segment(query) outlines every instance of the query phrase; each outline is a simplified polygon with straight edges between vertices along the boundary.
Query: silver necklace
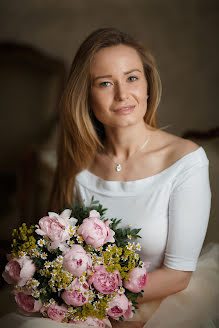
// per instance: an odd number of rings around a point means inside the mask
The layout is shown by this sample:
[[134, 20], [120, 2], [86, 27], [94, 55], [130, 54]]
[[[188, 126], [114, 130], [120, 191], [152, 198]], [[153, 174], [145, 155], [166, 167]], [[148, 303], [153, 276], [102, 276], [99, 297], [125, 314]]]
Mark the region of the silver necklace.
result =
[[112, 157], [106, 152], [106, 154], [112, 161], [116, 166], [115, 170], [118, 172], [119, 172], [123, 169], [122, 168], [123, 163], [128, 161], [129, 160], [135, 155], [142, 151], [143, 149], [148, 143], [150, 139], [150, 137], [148, 137], [142, 146], [134, 153], [127, 159], [122, 162], [118, 163], [114, 161]]

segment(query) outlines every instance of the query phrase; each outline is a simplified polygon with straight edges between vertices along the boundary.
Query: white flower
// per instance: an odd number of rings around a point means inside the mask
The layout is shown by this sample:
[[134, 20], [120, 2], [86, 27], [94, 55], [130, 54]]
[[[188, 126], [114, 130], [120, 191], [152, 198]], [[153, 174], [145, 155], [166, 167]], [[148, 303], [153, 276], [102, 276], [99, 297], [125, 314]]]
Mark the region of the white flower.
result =
[[45, 252], [41, 254], [41, 258], [44, 259], [48, 258], [47, 257], [47, 254]]
[[72, 279], [73, 275], [69, 272], [66, 273], [67, 278], [68, 278]]
[[83, 243], [83, 238], [81, 236], [77, 236], [77, 239], [78, 243]]
[[57, 257], [56, 260], [57, 262], [62, 263], [63, 261], [63, 255], [62, 257], [61, 255]]
[[44, 264], [45, 268], [49, 268], [51, 266], [51, 262], [45, 262]]
[[82, 285], [85, 281], [86, 283], [86, 277], [84, 276], [80, 276], [79, 279], [79, 280]]
[[124, 294], [125, 293], [125, 289], [122, 287], [121, 286], [118, 290], [119, 295], [120, 294]]
[[38, 257], [40, 254], [38, 250], [34, 250], [32, 253], [32, 254], [34, 257]]
[[108, 252], [112, 250], [112, 246], [110, 245], [108, 245], [106, 249], [107, 252], [108, 250]]
[[16, 285], [14, 288], [15, 288], [15, 291], [19, 292], [23, 292], [24, 291], [24, 287]]
[[139, 252], [141, 250], [141, 246], [138, 242], [136, 245], [136, 248]]
[[40, 295], [39, 291], [33, 291], [32, 294], [33, 297], [38, 298]]
[[72, 240], [68, 240], [67, 243], [70, 247], [74, 245], [74, 241]]
[[42, 304], [46, 307], [50, 306], [50, 303], [49, 302], [45, 302]]
[[68, 312], [72, 313], [72, 314], [76, 312], [78, 310], [76, 310], [72, 307], [68, 307]]
[[136, 253], [135, 252], [134, 256], [137, 261], [139, 259], [139, 255]]
[[55, 301], [52, 297], [49, 301], [50, 304], [55, 304]]
[[19, 254], [19, 257], [23, 258], [24, 257], [25, 257], [27, 253], [23, 251], [22, 250]]
[[46, 293], [46, 289], [45, 288], [41, 288], [40, 291], [40, 293], [45, 294]]
[[128, 244], [126, 246], [127, 249], [132, 250], [132, 245], [129, 241]]
[[41, 247], [45, 245], [45, 240], [43, 239], [39, 239], [37, 242], [37, 244]]
[[35, 279], [31, 279], [30, 282], [30, 283], [32, 287], [33, 288], [37, 288], [39, 286], [40, 282], [39, 281]]
[[74, 235], [74, 234], [76, 231], [76, 227], [74, 226], [70, 226], [69, 229], [69, 233]]
[[54, 281], [52, 280], [51, 279], [48, 283], [50, 287], [53, 287], [54, 285]]

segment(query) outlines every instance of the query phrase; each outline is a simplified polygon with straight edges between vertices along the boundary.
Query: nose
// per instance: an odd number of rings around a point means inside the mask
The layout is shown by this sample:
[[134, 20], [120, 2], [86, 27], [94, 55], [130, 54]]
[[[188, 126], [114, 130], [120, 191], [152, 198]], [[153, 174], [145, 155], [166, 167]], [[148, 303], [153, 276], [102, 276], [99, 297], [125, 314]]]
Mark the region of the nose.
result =
[[125, 100], [126, 98], [127, 100], [128, 95], [128, 91], [126, 87], [123, 83], [118, 82], [118, 83], [115, 84], [115, 99], [121, 101]]

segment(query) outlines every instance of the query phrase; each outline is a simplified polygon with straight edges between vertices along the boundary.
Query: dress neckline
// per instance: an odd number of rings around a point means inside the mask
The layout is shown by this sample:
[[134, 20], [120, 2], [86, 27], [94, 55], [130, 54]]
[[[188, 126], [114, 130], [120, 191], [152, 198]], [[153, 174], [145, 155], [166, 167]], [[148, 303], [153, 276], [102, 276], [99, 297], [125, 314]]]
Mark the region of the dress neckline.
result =
[[192, 157], [196, 154], [200, 152], [201, 152], [206, 156], [205, 152], [202, 146], [200, 146], [200, 147], [193, 151], [183, 156], [175, 162], [165, 169], [160, 172], [150, 176], [143, 178], [135, 180], [122, 181], [118, 180], [106, 180], [98, 176], [86, 169], [81, 172], [84, 172], [93, 179], [95, 179], [105, 184], [105, 183], [114, 184], [129, 184], [145, 182], [146, 180], [150, 180], [160, 176], [166, 173], [172, 169], [176, 166], [179, 165], [186, 160]]

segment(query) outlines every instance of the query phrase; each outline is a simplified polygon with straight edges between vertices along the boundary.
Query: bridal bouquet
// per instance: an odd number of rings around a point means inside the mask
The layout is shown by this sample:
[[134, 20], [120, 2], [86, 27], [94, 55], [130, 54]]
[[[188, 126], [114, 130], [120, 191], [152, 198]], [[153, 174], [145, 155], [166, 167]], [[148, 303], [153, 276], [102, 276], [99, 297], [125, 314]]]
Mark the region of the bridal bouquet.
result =
[[143, 288], [146, 283], [148, 263], [143, 263], [137, 253], [141, 248], [140, 244], [130, 241], [141, 238], [138, 234], [141, 229], [133, 229], [129, 226], [123, 229], [117, 227], [122, 220], [114, 219], [104, 219], [105, 210], [99, 202], [92, 199], [89, 207], [77, 205], [65, 210], [59, 215], [50, 211], [47, 216], [40, 219], [38, 225], [33, 225], [28, 228], [24, 222], [19, 229], [14, 229], [11, 253], [8, 257], [8, 262], [2, 275], [7, 283], [15, 285], [13, 292], [15, 299], [20, 311], [25, 315], [29, 315], [34, 312], [40, 312], [43, 316], [59, 322], [75, 323], [101, 327], [112, 327], [108, 317], [123, 320], [132, 317], [137, 307], [137, 297], [142, 296]]

